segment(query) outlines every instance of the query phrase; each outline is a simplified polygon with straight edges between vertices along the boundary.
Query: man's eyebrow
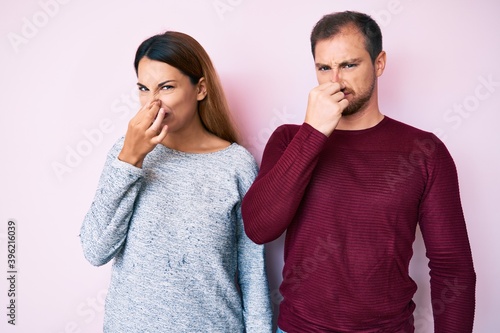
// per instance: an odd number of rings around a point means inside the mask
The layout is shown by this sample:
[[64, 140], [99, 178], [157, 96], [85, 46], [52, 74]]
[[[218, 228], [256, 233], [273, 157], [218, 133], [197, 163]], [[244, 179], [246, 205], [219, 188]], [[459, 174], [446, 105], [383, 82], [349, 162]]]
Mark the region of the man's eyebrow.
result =
[[352, 59], [348, 59], [342, 62], [341, 64], [356, 63], [358, 63], [362, 61], [362, 59], [360, 58], [350, 58]]
[[327, 66], [325, 67], [330, 67], [330, 65], [325, 64], [317, 62], [318, 63], [315, 63], [316, 68], [324, 67]]
[[[338, 64], [339, 67], [346, 66], [344, 65], [355, 63], [359, 63], [363, 60], [360, 58], [352, 58], [343, 61]], [[325, 66], [327, 67], [331, 67], [331, 65], [326, 64], [319, 62], [318, 62], [314, 65], [318, 68]]]

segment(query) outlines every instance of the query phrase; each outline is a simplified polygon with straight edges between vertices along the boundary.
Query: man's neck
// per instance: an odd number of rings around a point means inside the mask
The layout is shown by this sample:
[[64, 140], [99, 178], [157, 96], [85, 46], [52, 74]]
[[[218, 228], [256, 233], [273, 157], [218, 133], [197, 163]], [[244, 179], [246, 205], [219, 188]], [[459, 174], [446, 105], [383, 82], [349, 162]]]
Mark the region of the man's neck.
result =
[[373, 127], [377, 125], [385, 116], [379, 110], [377, 101], [375, 99], [363, 109], [351, 115], [346, 116], [342, 116], [336, 128], [336, 129], [341, 130], [361, 130]]

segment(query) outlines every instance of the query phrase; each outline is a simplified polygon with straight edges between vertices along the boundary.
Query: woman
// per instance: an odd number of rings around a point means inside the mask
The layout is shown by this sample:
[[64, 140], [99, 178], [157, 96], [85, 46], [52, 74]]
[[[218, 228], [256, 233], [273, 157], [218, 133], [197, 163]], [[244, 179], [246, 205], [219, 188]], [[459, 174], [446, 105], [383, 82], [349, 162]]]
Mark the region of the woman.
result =
[[252, 243], [244, 233], [240, 210], [241, 200], [257, 174], [256, 163], [250, 153], [238, 144], [219, 79], [208, 55], [199, 43], [188, 35], [177, 32], [168, 32], [148, 38], [138, 48], [134, 63], [138, 81], [141, 109], [130, 121], [126, 135], [116, 143], [109, 153], [94, 199], [81, 227], [81, 240], [85, 256], [92, 265], [100, 266], [115, 258], [105, 309], [104, 332], [272, 332], [272, 318], [264, 259], [263, 247]]

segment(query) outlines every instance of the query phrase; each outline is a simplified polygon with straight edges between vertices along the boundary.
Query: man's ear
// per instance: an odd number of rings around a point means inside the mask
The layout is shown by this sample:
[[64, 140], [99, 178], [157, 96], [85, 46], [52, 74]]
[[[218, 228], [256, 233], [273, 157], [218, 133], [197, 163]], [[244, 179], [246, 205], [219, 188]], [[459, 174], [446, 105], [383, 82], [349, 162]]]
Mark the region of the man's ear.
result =
[[385, 51], [381, 51], [379, 55], [377, 57], [374, 62], [375, 72], [376, 76], [379, 77], [383, 74], [385, 68], [386, 62], [386, 53]]
[[197, 100], [200, 101], [204, 99], [206, 97], [207, 93], [206, 85], [206, 81], [204, 77], [201, 77], [197, 84]]

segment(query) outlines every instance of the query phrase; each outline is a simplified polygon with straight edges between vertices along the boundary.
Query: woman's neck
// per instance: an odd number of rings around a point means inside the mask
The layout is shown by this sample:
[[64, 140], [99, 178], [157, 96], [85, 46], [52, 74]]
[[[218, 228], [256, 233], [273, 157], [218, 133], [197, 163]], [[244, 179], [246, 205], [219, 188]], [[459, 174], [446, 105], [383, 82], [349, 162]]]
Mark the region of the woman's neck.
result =
[[222, 139], [210, 132], [202, 126], [197, 129], [192, 129], [185, 131], [173, 133], [168, 133], [164, 140], [160, 143], [165, 146], [172, 149], [184, 152], [193, 153], [204, 153], [217, 151], [226, 148], [230, 145], [230, 142]]

